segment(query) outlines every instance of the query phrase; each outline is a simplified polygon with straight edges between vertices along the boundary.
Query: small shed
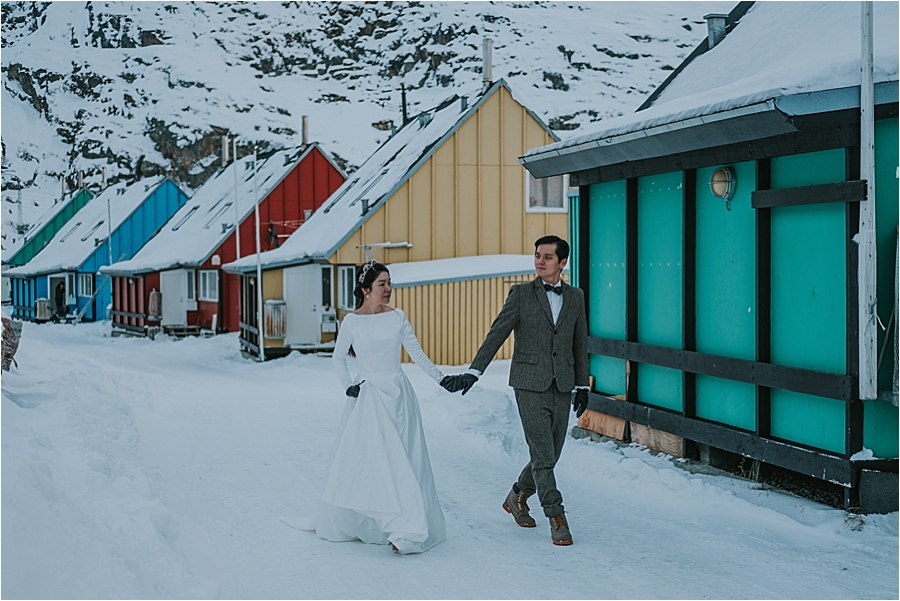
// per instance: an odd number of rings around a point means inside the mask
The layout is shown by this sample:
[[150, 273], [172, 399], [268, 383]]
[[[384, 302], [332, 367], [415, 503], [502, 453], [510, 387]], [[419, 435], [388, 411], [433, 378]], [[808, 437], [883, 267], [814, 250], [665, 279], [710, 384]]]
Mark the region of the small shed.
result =
[[[121, 183], [107, 188], [77, 213], [44, 247], [42, 251], [25, 265], [8, 270], [6, 274], [10, 279], [14, 317], [21, 319], [45, 321], [55, 316], [90, 321], [105, 319], [112, 297], [107, 277], [98, 280], [98, 269], [117, 259], [127, 259], [138, 251], [188, 198], [170, 178], [159, 176], [130, 183]], [[63, 306], [58, 306], [54, 292], [61, 282], [65, 291]]]
[[[892, 472], [895, 510], [898, 426], [896, 367], [896, 273], [898, 208], [898, 4], [874, 2], [874, 85], [863, 88], [863, 98], [874, 96], [874, 111], [864, 107], [873, 127], [861, 119], [861, 3], [744, 3], [727, 15], [708, 15], [710, 35], [636, 113], [608, 122], [597, 132], [530, 151], [521, 161], [537, 178], [567, 173], [580, 192], [574, 213], [578, 282], [587, 295], [593, 392], [589, 411], [580, 422], [586, 429], [604, 422], [622, 438], [629, 423], [632, 439], [647, 441], [661, 433], [676, 436], [675, 453], [726, 451], [754, 461], [756, 466], [774, 465], [842, 485], [847, 508], [859, 505], [866, 474]], [[868, 267], [877, 281], [877, 316], [870, 311], [860, 284]], [[861, 168], [866, 129], [874, 146], [874, 182]], [[859, 249], [869, 234], [878, 255]], [[877, 389], [866, 390], [867, 373], [877, 374]], [[618, 422], [592, 419], [601, 414]], [[873, 336], [868, 352], [862, 341]]]
[[[547, 234], [565, 235], [567, 219], [566, 177], [562, 176], [541, 180], [533, 180], [516, 160], [526, 150], [558, 139], [537, 116], [518, 99], [503, 79], [477, 91], [450, 97], [436, 107], [413, 117], [376, 151], [281, 248], [227, 264], [224, 270], [243, 275], [241, 345], [246, 352], [259, 356], [258, 308], [262, 300], [265, 318], [264, 356], [275, 357], [297, 349], [329, 348], [334, 332], [323, 332], [323, 320], [334, 319], [321, 309], [327, 305], [336, 310], [338, 318], [354, 308], [355, 269], [369, 257], [391, 265], [484, 255], [532, 255], [534, 239]], [[464, 363], [472, 359], [462, 348], [440, 359], [449, 363]], [[421, 308], [419, 314], [441, 315], [447, 308], [440, 304]], [[262, 291], [256, 291], [257, 259], [262, 277]], [[485, 304], [480, 310], [488, 313], [495, 306]], [[471, 335], [484, 337], [486, 328]]]
[[[316, 142], [304, 146], [271, 152], [257, 157], [258, 165], [254, 166], [252, 155], [239, 159], [209, 179], [134, 257], [102, 268], [100, 272], [113, 278], [113, 302], [112, 321], [114, 329], [135, 334], [152, 334], [161, 329], [176, 333], [199, 333], [201, 329], [217, 332], [237, 331], [239, 320], [239, 276], [222, 272], [221, 265], [256, 252], [257, 235], [254, 199], [259, 199], [259, 238], [262, 251], [276, 248], [296, 230], [345, 179], [342, 171]], [[239, 233], [240, 253], [237, 247]]]

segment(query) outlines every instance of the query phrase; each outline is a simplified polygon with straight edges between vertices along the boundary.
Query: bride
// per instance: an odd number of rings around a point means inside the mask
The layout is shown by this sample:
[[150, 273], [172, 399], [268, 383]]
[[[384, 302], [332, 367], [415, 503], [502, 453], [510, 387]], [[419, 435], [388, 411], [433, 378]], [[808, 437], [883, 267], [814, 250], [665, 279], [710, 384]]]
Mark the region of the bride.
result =
[[[316, 536], [331, 541], [360, 540], [367, 543], [391, 545], [394, 551], [404, 554], [424, 552], [445, 539], [445, 521], [437, 496], [416, 395], [400, 364], [401, 344], [416, 363], [438, 383], [445, 377], [424, 353], [403, 311], [389, 306], [392, 290], [388, 267], [371, 260], [361, 267], [354, 292], [358, 308], [343, 319], [333, 354], [335, 372], [346, 390], [347, 400], [331, 453], [331, 461], [315, 520]], [[357, 358], [358, 377], [352, 378], [347, 365], [349, 355]]]

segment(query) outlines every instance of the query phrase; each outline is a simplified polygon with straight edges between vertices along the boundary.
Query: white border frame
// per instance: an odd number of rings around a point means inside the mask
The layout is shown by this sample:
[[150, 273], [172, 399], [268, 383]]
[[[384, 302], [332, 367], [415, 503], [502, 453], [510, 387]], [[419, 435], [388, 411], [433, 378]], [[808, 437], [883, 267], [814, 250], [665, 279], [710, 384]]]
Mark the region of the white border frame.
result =
[[[567, 192], [569, 188], [569, 174], [563, 174], [563, 208], [537, 207], [529, 207], [530, 185], [530, 174], [528, 170], [523, 168], [524, 176], [524, 204], [526, 213], [542, 213], [563, 214], [568, 213], [568, 209], [569, 201]], [[555, 178], [560, 176], [551, 176]]]

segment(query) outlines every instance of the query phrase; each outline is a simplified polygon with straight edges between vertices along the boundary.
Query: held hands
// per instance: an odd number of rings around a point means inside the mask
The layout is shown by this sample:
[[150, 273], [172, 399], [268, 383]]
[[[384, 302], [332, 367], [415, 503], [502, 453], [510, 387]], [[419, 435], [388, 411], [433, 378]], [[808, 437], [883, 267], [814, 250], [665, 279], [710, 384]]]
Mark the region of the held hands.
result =
[[349, 397], [358, 398], [360, 391], [360, 385], [366, 380], [362, 380], [357, 384], [351, 386], [347, 388], [345, 394]]
[[446, 376], [441, 380], [440, 385], [451, 393], [461, 391], [464, 396], [477, 381], [478, 377], [473, 374], [465, 373], [451, 376]]
[[577, 389], [574, 394], [573, 399], [573, 410], [578, 418], [580, 417], [588, 407], [589, 394], [587, 389]]

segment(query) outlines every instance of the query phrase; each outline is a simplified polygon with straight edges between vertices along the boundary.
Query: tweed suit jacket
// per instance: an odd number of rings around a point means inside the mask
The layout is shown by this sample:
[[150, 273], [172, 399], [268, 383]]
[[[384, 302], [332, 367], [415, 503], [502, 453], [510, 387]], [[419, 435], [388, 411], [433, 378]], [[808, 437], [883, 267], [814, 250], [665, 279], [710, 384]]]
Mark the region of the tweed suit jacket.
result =
[[515, 333], [514, 349], [508, 384], [514, 388], [539, 392], [549, 390], [554, 378], [559, 392], [568, 392], [579, 386], [589, 386], [589, 365], [587, 347], [587, 327], [583, 290], [561, 282], [563, 303], [557, 323], [553, 323], [551, 308], [541, 278], [537, 277], [533, 281], [512, 286], [506, 301], [470, 366], [483, 373], [496, 353], [511, 333]]

